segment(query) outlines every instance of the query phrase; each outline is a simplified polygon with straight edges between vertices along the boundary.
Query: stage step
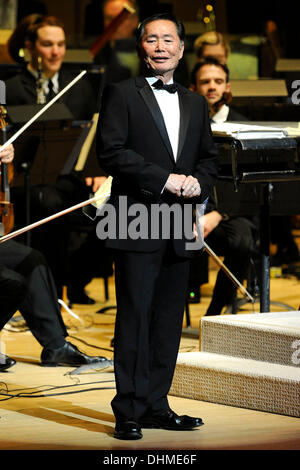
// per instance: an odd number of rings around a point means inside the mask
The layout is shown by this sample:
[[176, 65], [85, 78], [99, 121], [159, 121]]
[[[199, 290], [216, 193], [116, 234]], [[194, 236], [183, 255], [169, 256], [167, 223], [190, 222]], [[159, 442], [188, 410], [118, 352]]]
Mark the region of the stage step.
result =
[[203, 317], [201, 321], [200, 336], [200, 351], [205, 352], [236, 357], [295, 367], [300, 366], [300, 311], [229, 315], [225, 315], [209, 317]]
[[194, 353], [179, 353], [173, 383], [170, 391], [171, 395], [215, 403], [291, 416], [300, 417], [300, 368], [259, 361], [204, 352], [196, 352]]

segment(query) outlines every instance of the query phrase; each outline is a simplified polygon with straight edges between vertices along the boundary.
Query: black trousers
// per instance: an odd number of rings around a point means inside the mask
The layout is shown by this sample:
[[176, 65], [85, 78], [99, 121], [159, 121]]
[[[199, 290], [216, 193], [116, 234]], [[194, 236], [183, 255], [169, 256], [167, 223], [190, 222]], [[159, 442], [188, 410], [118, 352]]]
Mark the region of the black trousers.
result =
[[44, 347], [50, 344], [63, 344], [67, 332], [61, 315], [57, 297], [56, 289], [51, 272], [42, 254], [40, 252], [11, 240], [0, 245], [0, 331], [18, 309], [24, 318], [29, 328], [39, 343]]
[[27, 294], [27, 288], [25, 280], [22, 276], [15, 272], [10, 270], [3, 266], [0, 266], [0, 325], [3, 325], [3, 321], [7, 322], [13, 315], [18, 309], [24, 300]]
[[[248, 270], [251, 255], [253, 255], [255, 247], [255, 232], [256, 228], [251, 220], [243, 217], [236, 217], [220, 223], [206, 238], [206, 242], [218, 256], [224, 256], [224, 263], [228, 268], [241, 283], [244, 280]], [[212, 296], [211, 302], [205, 315], [216, 315], [220, 314], [224, 306], [232, 304], [236, 295], [237, 288], [221, 269], [218, 273]]]
[[117, 314], [115, 328], [114, 362], [117, 392], [112, 402], [112, 408], [117, 420], [137, 420], [145, 414], [165, 411], [169, 409], [167, 397], [173, 377], [181, 335], [183, 316], [187, 290], [189, 267], [189, 260], [177, 257], [173, 251], [171, 242], [166, 241], [160, 251], [145, 253], [119, 251], [114, 253], [117, 308]]

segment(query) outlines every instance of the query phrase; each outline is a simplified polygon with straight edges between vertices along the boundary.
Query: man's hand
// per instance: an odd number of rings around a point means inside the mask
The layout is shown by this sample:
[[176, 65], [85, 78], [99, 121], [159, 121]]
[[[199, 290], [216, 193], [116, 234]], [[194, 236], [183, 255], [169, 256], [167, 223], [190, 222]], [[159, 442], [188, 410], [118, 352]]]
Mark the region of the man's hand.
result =
[[14, 157], [14, 148], [12, 144], [10, 144], [7, 148], [2, 151], [0, 147], [0, 161], [4, 163], [10, 163], [13, 161]]
[[182, 187], [186, 179], [186, 176], [184, 175], [172, 174], [172, 172], [169, 176], [167, 181], [165, 185], [165, 189], [173, 194], [177, 195], [179, 197], [182, 195], [181, 190], [182, 192]]
[[201, 192], [200, 184], [199, 183], [197, 179], [190, 175], [191, 176], [187, 176], [183, 184], [181, 189], [182, 193], [183, 198], [190, 198], [200, 196]]
[[87, 186], [91, 186], [92, 188], [92, 192], [94, 193], [98, 192], [97, 191], [104, 182], [106, 181], [107, 177], [105, 176], [101, 176], [97, 177], [86, 177], [85, 180]]

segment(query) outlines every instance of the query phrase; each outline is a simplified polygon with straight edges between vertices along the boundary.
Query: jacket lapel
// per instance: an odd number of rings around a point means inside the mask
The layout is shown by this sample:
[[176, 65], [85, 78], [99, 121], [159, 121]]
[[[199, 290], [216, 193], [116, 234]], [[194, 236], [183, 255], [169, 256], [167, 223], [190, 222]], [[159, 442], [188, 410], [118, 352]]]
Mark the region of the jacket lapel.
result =
[[140, 93], [145, 103], [150, 111], [154, 121], [159, 131], [163, 141], [173, 161], [174, 161], [174, 157], [171, 145], [166, 128], [163, 116], [153, 92], [147, 82], [144, 77], [136, 77], [136, 83], [139, 89], [139, 93]]
[[28, 95], [34, 97], [34, 102], [38, 101], [37, 100], [37, 95], [36, 90], [37, 86], [36, 85], [36, 81], [34, 77], [31, 73], [26, 70], [26, 72], [24, 74], [20, 75], [23, 89], [25, 90]]
[[[137, 77], [136, 82], [140, 93], [151, 113], [154, 121], [161, 135], [163, 141], [173, 161], [174, 161], [174, 156], [162, 113], [151, 89], [144, 77]], [[184, 145], [190, 118], [190, 110], [188, 94], [186, 89], [180, 86], [178, 94], [179, 95], [180, 117], [179, 143], [178, 147], [177, 162], [179, 159]]]
[[179, 142], [178, 147], [177, 162], [180, 158], [182, 152], [186, 137], [188, 127], [190, 119], [190, 111], [189, 100], [187, 90], [179, 86], [179, 92], [180, 118], [180, 123]]

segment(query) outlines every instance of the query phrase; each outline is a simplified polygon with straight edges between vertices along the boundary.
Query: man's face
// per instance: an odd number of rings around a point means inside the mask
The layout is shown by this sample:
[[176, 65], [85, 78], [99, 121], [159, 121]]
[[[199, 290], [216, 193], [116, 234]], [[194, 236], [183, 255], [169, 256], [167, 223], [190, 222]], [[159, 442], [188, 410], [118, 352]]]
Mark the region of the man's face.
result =
[[[124, 39], [132, 37], [134, 31], [138, 25], [138, 18], [136, 14], [131, 14], [124, 20], [114, 32], [111, 39]], [[124, 4], [127, 3], [131, 6], [130, 2], [126, 2], [125, 0], [112, 0], [105, 5], [104, 12], [104, 27], [106, 28], [121, 12], [124, 8]]]
[[221, 67], [213, 65], [203, 65], [198, 71], [196, 77], [196, 84], [192, 87], [195, 92], [204, 96], [208, 103], [209, 107], [210, 107], [217, 102], [222, 98], [224, 92], [230, 92], [230, 84], [226, 82], [226, 74]]
[[34, 68], [38, 68], [38, 57], [41, 57], [42, 61], [42, 66], [44, 74], [49, 77], [53, 76], [56, 72], [60, 70], [66, 51], [65, 34], [62, 28], [57, 26], [42, 26], [37, 33], [37, 39], [34, 46], [30, 45], [27, 46], [32, 58], [31, 62]]
[[184, 49], [184, 44], [181, 42], [177, 32], [176, 26], [171, 20], [156, 20], [147, 24], [142, 39], [140, 47], [140, 58], [146, 65], [153, 75], [167, 76], [172, 77], [180, 59], [182, 58]]
[[206, 45], [203, 47], [202, 58], [213, 57], [218, 60], [221, 64], [226, 64], [227, 59], [226, 54], [226, 52], [224, 46], [220, 44], [216, 44], [218, 45]]

